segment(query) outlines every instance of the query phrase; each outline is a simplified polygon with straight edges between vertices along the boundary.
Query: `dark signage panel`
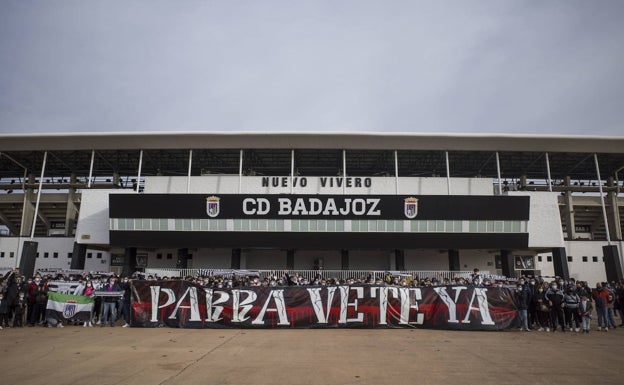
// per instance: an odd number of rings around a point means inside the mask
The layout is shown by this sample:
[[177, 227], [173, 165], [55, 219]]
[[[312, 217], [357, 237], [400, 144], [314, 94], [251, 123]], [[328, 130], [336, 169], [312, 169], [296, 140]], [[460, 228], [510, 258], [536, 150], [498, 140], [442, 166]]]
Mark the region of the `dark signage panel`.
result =
[[385, 233], [381, 232], [369, 233], [335, 232], [231, 232], [155, 231], [110, 231], [110, 244], [122, 247], [167, 248], [187, 247], [194, 248], [252, 248], [256, 247], [267, 248], [300, 249], [377, 249], [381, 248], [404, 249], [422, 248], [427, 249], [482, 249], [486, 248], [503, 249], [519, 249], [528, 247], [528, 233]]
[[125, 255], [113, 254], [111, 256], [111, 266], [123, 266], [125, 261]]
[[469, 220], [529, 220], [529, 196], [459, 196], [407, 195], [270, 195], [236, 194], [110, 194], [110, 218], [166, 218], [221, 219], [356, 219]]

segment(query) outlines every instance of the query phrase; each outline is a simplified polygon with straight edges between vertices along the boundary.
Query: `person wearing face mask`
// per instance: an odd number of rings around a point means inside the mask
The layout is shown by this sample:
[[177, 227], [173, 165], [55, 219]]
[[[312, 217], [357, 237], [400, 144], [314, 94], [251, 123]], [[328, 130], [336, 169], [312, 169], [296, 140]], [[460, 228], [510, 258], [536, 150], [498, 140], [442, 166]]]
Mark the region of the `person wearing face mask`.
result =
[[559, 288], [556, 282], [553, 282], [550, 287], [547, 291], [545, 297], [548, 301], [551, 311], [551, 321], [553, 326], [552, 331], [555, 332], [558, 325], [560, 326], [562, 331], [565, 332], [565, 323], [563, 310], [565, 305], [564, 299], [564, 295], [563, 291]]
[[539, 327], [538, 331], [550, 331], [550, 308], [548, 304], [548, 300], [545, 298], [546, 291], [542, 285], [535, 285], [538, 286], [537, 290], [537, 294], [533, 298], [535, 299], [537, 310], [537, 319], [540, 327]]
[[[118, 299], [118, 297], [114, 295], [108, 296], [103, 296], [103, 306], [101, 318], [101, 326], [103, 327], [110, 322], [110, 326], [114, 328], [114, 324], [116, 316], [116, 310]], [[112, 293], [121, 291], [121, 287], [119, 285], [116, 281], [116, 277], [113, 276], [109, 278], [109, 283], [105, 285], [101, 291]]]
[[125, 323], [122, 327], [130, 327], [130, 306], [131, 286], [128, 277], [124, 277], [120, 285], [121, 290], [125, 292], [121, 299], [119, 309], [120, 307], [120, 313], [118, 319], [123, 317]]
[[[95, 293], [95, 289], [93, 285], [92, 281], [88, 280], [85, 284], [85, 287], [81, 295], [86, 296], [93, 296]], [[93, 306], [92, 306], [90, 314], [89, 319], [88, 321], [84, 322], [83, 327], [93, 327], [92, 321], [93, 317]]]
[[565, 306], [565, 320], [570, 332], [573, 330], [573, 322], [575, 327], [575, 331], [578, 333], [580, 330], [580, 325], [581, 321], [580, 317], [579, 310], [580, 297], [576, 293], [574, 287], [569, 287], [566, 292], [564, 296]]
[[521, 285], [519, 283], [514, 293], [520, 321], [520, 330], [530, 331], [528, 324], [528, 308], [530, 300], [528, 290]]
[[529, 291], [530, 295], [530, 300], [528, 314], [528, 320], [530, 328], [533, 329], [535, 324], [538, 323], [538, 312], [537, 299], [536, 297], [538, 293], [538, 287], [534, 278], [531, 278], [527, 287]]
[[593, 306], [586, 293], [581, 294], [581, 301], [579, 304], [579, 313], [581, 317], [582, 321], [582, 332], [587, 334], [590, 330], [590, 324], [592, 316]]
[[30, 326], [34, 326], [38, 321], [41, 325], [43, 322], [47, 300], [47, 289], [43, 283], [39, 283], [39, 285], [35, 294], [35, 301], [33, 310], [30, 321]]
[[28, 284], [27, 291], [27, 302], [28, 306], [27, 311], [27, 322], [32, 318], [32, 313], [34, 309], [35, 301], [35, 294], [37, 290], [38, 286], [41, 281], [40, 275], [36, 275], [34, 279]]
[[596, 311], [598, 316], [598, 331], [601, 331], [604, 323], [604, 332], [608, 331], [608, 312], [609, 292], [602, 286], [607, 286], [598, 282], [596, 285], [596, 289], [592, 292], [592, 296], [594, 300], [595, 306]]
[[14, 311], [13, 327], [23, 327], [23, 321], [27, 306], [27, 301], [24, 292], [20, 291], [17, 298]]

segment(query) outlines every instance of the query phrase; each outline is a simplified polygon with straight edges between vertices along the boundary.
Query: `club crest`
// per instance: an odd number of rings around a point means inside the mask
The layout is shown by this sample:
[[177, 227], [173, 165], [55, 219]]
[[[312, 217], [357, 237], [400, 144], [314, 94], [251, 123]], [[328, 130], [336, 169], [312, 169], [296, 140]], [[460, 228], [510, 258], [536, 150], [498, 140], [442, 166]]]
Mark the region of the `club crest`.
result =
[[211, 196], [206, 198], [207, 202], [206, 211], [207, 209], [207, 215], [212, 218], [214, 218], [218, 216], [220, 211], [220, 198], [216, 196]]
[[404, 200], [404, 213], [407, 218], [412, 219], [416, 217], [418, 213], [418, 199], [414, 197], [409, 197]]
[[68, 319], [72, 318], [75, 314], [77, 309], [77, 302], [74, 300], [68, 300], [65, 304], [63, 310], [63, 317], [67, 319]]

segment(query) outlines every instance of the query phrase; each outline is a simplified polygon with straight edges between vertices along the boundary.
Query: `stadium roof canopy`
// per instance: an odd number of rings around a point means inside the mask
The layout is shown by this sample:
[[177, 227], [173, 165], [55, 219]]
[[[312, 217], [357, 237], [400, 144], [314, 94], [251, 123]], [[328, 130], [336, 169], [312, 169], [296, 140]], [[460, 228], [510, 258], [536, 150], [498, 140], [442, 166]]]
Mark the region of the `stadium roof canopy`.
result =
[[496, 152], [499, 153], [502, 176], [506, 178], [545, 178], [547, 152], [552, 178], [556, 180], [568, 176], [575, 180], [596, 180], [596, 170], [592, 154], [597, 153], [602, 177], [614, 176], [624, 168], [624, 137], [559, 136], [492, 134], [421, 134], [399, 133], [298, 133], [291, 132], [244, 133], [153, 132], [149, 133], [97, 133], [20, 135], [14, 134], [0, 135], [0, 179], [24, 177], [25, 171], [36, 174], [41, 168], [44, 151], [48, 151], [48, 155], [45, 174], [54, 177], [66, 177], [73, 173], [79, 176], [88, 176], [92, 152], [94, 151], [94, 175], [136, 175], [139, 162], [139, 150], [144, 150], [141, 175], [188, 175], [189, 149], [193, 150], [192, 175], [213, 174], [239, 174], [240, 149], [243, 149], [243, 168], [246, 175], [289, 175], [291, 170], [291, 150], [294, 150], [296, 172], [302, 176], [338, 175], [342, 169], [342, 150], [346, 150], [346, 168], [348, 176], [379, 175], [394, 175], [394, 150], [397, 150], [399, 176], [446, 176], [445, 152], [448, 151], [451, 177], [497, 177]]

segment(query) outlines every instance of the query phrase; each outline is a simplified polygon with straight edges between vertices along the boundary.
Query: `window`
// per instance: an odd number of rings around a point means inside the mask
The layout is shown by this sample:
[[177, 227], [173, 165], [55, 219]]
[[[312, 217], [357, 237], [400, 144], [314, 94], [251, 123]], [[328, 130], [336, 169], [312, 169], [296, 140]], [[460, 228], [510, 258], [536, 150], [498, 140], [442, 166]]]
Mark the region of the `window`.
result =
[[573, 262], [573, 257], [572, 256], [568, 256], [567, 258], [568, 262]]
[[193, 254], [188, 254], [187, 257], [188, 260], [193, 259]]
[[172, 253], [167, 253], [166, 258], [167, 259], [172, 259], [173, 256]]
[[5, 256], [5, 252], [0, 252], [0, 258], [4, 258]]
[[552, 256], [547, 256], [547, 262], [552, 262]]
[[162, 259], [162, 254], [161, 253], [157, 253], [156, 256], [157, 259]]
[[597, 256], [593, 256], [592, 259], [593, 262], [598, 262], [598, 257]]
[[9, 257], [12, 258], [14, 258], [15, 255], [14, 252], [10, 252], [10, 253]]
[[588, 262], [588, 257], [587, 256], [583, 256], [582, 259], [583, 262]]
[[73, 257], [73, 253], [72, 252], [68, 252], [67, 255], [67, 257], [71, 259]]
[[99, 252], [96, 254], [96, 258], [101, 259], [102, 258], [102, 254], [103, 253]]
[[48, 252], [44, 252], [44, 258], [49, 258], [49, 253]]
[[90, 259], [92, 258], [92, 253], [90, 252], [88, 253], [87, 254], [87, 258]]
[[59, 254], [58, 252], [54, 252], [53, 254], [53, 258], [58, 258]]
[[39, 258], [40, 257], [40, 253], [38, 251], [36, 254], [36, 258]]

